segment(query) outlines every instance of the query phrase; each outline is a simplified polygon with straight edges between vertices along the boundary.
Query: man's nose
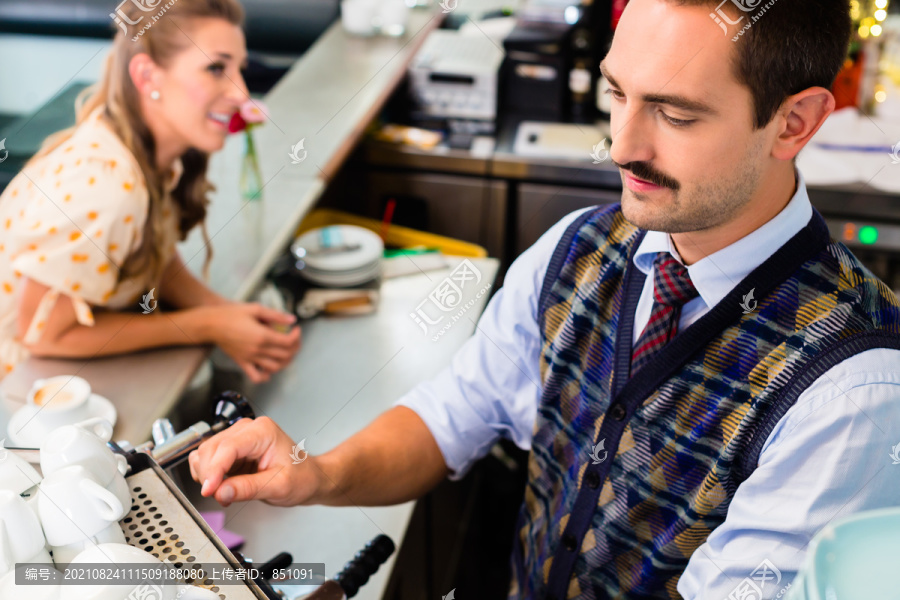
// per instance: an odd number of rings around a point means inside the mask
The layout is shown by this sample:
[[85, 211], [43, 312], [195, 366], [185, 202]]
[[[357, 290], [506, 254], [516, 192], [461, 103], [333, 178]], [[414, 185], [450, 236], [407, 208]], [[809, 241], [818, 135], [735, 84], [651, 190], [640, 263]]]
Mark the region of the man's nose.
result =
[[630, 108], [626, 106], [612, 109], [610, 122], [612, 143], [610, 149], [610, 157], [616, 163], [621, 165], [633, 162], [649, 162], [654, 158], [653, 143], [653, 132], [645, 107]]

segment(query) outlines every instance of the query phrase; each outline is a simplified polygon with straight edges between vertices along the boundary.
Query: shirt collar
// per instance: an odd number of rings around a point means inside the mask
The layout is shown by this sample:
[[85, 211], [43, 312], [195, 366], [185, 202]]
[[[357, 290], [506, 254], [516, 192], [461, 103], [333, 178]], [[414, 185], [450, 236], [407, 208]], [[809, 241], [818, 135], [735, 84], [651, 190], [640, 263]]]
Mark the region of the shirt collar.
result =
[[[707, 307], [713, 307], [752, 271], [766, 260], [807, 224], [812, 216], [812, 208], [802, 174], [796, 169], [797, 189], [787, 206], [770, 221], [741, 239], [687, 267], [691, 280]], [[650, 273], [657, 252], [668, 252], [681, 261], [668, 233], [653, 231], [648, 231], [637, 249], [633, 260], [638, 269], [646, 275]]]

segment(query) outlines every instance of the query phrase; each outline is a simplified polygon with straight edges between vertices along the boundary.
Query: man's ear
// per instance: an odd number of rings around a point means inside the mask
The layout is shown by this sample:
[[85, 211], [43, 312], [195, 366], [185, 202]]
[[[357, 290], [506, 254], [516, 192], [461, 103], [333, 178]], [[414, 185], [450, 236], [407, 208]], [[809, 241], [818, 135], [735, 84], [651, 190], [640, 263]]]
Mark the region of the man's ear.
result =
[[140, 95], [146, 97], [150, 95], [151, 91], [159, 88], [156, 81], [157, 75], [157, 66], [147, 53], [139, 53], [132, 57], [129, 63], [129, 74], [134, 84]]
[[783, 160], [792, 160], [808, 142], [834, 110], [835, 106], [835, 99], [829, 90], [821, 87], [811, 87], [787, 98], [778, 113], [783, 116], [783, 128], [776, 138], [772, 153], [775, 158]]

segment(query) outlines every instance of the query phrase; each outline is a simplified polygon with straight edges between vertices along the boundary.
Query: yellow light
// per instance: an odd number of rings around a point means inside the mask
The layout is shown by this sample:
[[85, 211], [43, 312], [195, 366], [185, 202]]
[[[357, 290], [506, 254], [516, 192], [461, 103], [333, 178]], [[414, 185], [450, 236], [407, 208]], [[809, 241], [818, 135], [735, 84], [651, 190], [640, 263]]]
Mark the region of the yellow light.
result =
[[861, 25], [858, 31], [861, 38], [867, 38], [869, 34], [869, 27], [866, 25]]
[[879, 9], [883, 9], [887, 8], [888, 0], [876, 0], [875, 3], [875, 7]]
[[881, 103], [885, 101], [887, 97], [887, 96], [886, 92], [882, 90], [883, 91], [877, 91], [874, 96], [875, 101]]
[[876, 24], [871, 27], [870, 30], [873, 37], [877, 37], [878, 36], [882, 33], [882, 29], [881, 25]]
[[876, 20], [880, 22], [881, 21], [882, 21], [886, 18], [887, 14], [886, 10], [882, 9], [875, 11], [874, 15]]

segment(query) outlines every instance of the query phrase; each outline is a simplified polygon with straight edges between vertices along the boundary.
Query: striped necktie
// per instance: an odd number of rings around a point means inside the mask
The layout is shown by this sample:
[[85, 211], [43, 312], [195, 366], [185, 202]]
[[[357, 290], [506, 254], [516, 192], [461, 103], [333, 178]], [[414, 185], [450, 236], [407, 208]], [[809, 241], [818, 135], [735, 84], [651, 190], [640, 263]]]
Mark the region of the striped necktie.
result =
[[682, 305], [699, 295], [690, 279], [686, 267], [667, 252], [659, 252], [654, 261], [654, 281], [653, 302], [650, 318], [633, 349], [631, 371], [632, 375], [642, 367], [676, 335]]

